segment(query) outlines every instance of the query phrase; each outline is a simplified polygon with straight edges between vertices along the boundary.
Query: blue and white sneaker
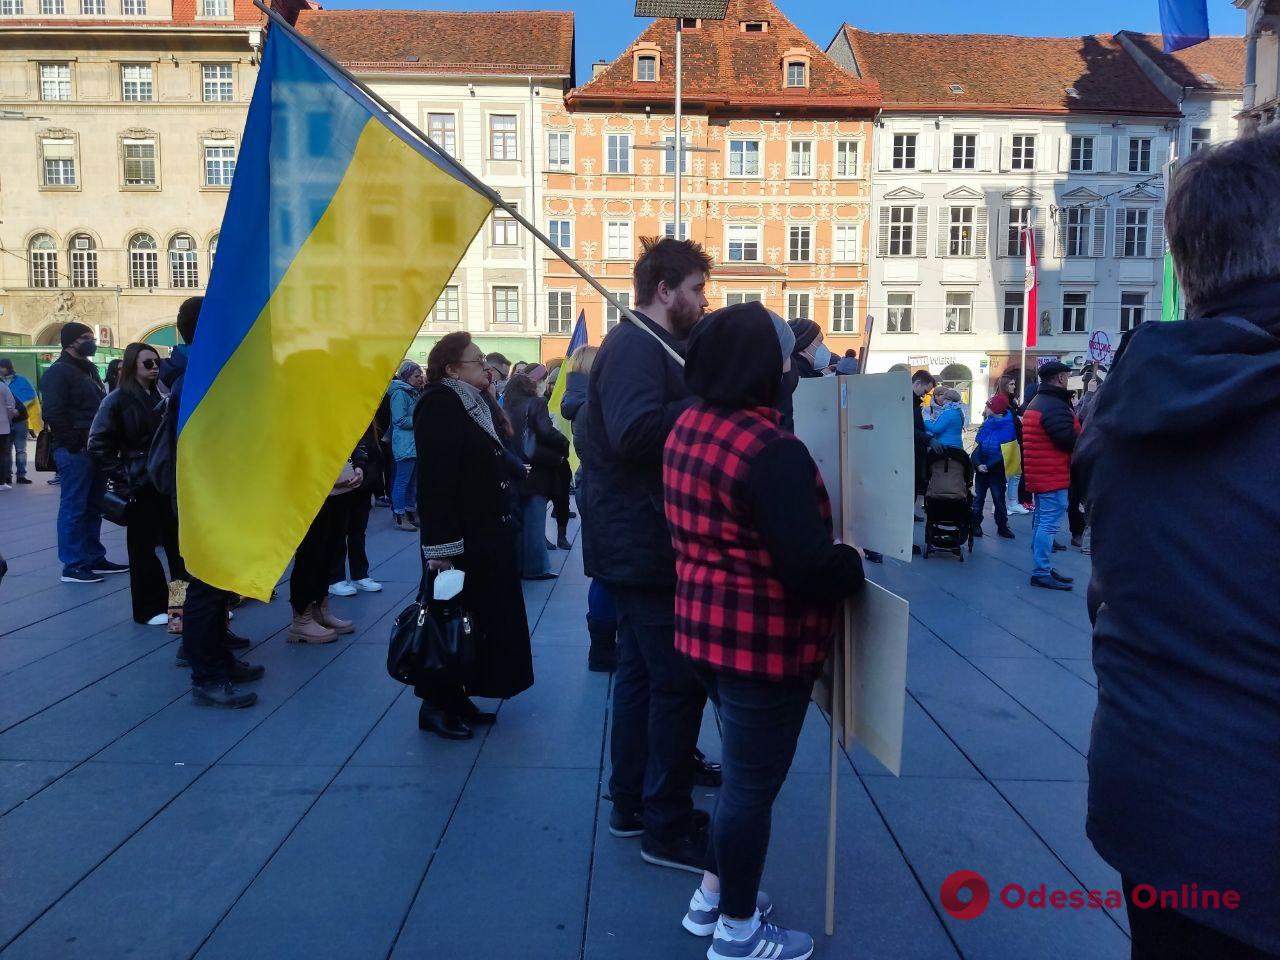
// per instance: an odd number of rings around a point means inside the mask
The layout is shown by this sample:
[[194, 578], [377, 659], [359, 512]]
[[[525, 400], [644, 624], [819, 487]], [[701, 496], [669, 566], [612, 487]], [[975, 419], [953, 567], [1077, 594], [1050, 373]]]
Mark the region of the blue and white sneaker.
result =
[[723, 935], [723, 929], [719, 926], [707, 953], [708, 960], [806, 960], [812, 956], [814, 945], [813, 939], [809, 935], [777, 926], [771, 923], [761, 922], [755, 933], [745, 941], [734, 940]]
[[[700, 885], [691, 899], [688, 910], [682, 921], [682, 926], [693, 935], [701, 937], [711, 936], [714, 932], [720, 916], [720, 906], [708, 904]], [[756, 900], [757, 912], [762, 921], [769, 918], [774, 908], [771, 898], [763, 891], [759, 891]]]

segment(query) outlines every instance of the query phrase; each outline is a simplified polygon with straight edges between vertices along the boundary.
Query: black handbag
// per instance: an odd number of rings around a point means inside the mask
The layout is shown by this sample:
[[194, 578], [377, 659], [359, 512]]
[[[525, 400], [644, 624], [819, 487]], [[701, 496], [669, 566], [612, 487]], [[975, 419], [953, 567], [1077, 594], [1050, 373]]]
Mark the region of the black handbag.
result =
[[109, 483], [101, 498], [101, 516], [110, 522], [120, 526], [127, 526], [129, 509], [133, 501], [126, 490], [114, 484]]
[[390, 677], [408, 685], [415, 685], [426, 673], [445, 672], [464, 685], [471, 676], [474, 668], [477, 638], [470, 618], [458, 597], [449, 601], [439, 602], [432, 599], [436, 572], [428, 570], [424, 574], [417, 599], [399, 614], [392, 627], [387, 658], [387, 669]]
[[37, 436], [35, 448], [34, 463], [35, 470], [39, 472], [56, 472], [56, 467], [53, 455], [52, 436], [48, 426], [44, 426]]

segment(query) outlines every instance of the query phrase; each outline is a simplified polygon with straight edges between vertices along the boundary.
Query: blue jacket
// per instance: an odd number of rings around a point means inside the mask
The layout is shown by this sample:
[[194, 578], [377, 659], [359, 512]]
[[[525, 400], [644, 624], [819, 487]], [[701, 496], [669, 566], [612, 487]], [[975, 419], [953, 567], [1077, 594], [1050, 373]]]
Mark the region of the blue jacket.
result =
[[977, 433], [977, 445], [973, 454], [973, 460], [976, 465], [992, 466], [1003, 463], [1002, 445], [1007, 442], [1016, 440], [1016, 428], [1012, 413], [1007, 412], [1002, 415], [989, 414], [984, 420]]
[[416, 444], [413, 427], [414, 408], [421, 393], [403, 380], [393, 379], [389, 388], [391, 415], [391, 442], [393, 457], [398, 461], [416, 458]]
[[944, 446], [962, 448], [963, 444], [962, 435], [964, 418], [959, 404], [951, 404], [942, 410], [935, 419], [926, 423], [926, 430]]

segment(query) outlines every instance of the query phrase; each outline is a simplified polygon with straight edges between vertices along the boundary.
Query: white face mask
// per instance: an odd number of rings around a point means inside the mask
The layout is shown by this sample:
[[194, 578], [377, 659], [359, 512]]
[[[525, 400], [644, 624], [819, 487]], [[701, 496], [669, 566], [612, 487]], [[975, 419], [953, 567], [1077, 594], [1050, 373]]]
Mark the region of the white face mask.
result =
[[831, 351], [823, 344], [819, 343], [814, 347], [812, 355], [812, 364], [816, 370], [825, 370], [830, 364], [832, 356]]

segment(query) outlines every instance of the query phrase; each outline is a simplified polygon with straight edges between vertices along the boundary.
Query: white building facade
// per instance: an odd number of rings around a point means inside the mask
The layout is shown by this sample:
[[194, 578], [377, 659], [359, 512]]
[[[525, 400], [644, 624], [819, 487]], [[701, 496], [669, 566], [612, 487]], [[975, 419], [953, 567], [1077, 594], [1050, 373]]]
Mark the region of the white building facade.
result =
[[1280, 0], [1234, 0], [1234, 5], [1242, 10], [1245, 16], [1245, 79], [1242, 111], [1240, 115], [1240, 130], [1245, 133], [1280, 128]]

